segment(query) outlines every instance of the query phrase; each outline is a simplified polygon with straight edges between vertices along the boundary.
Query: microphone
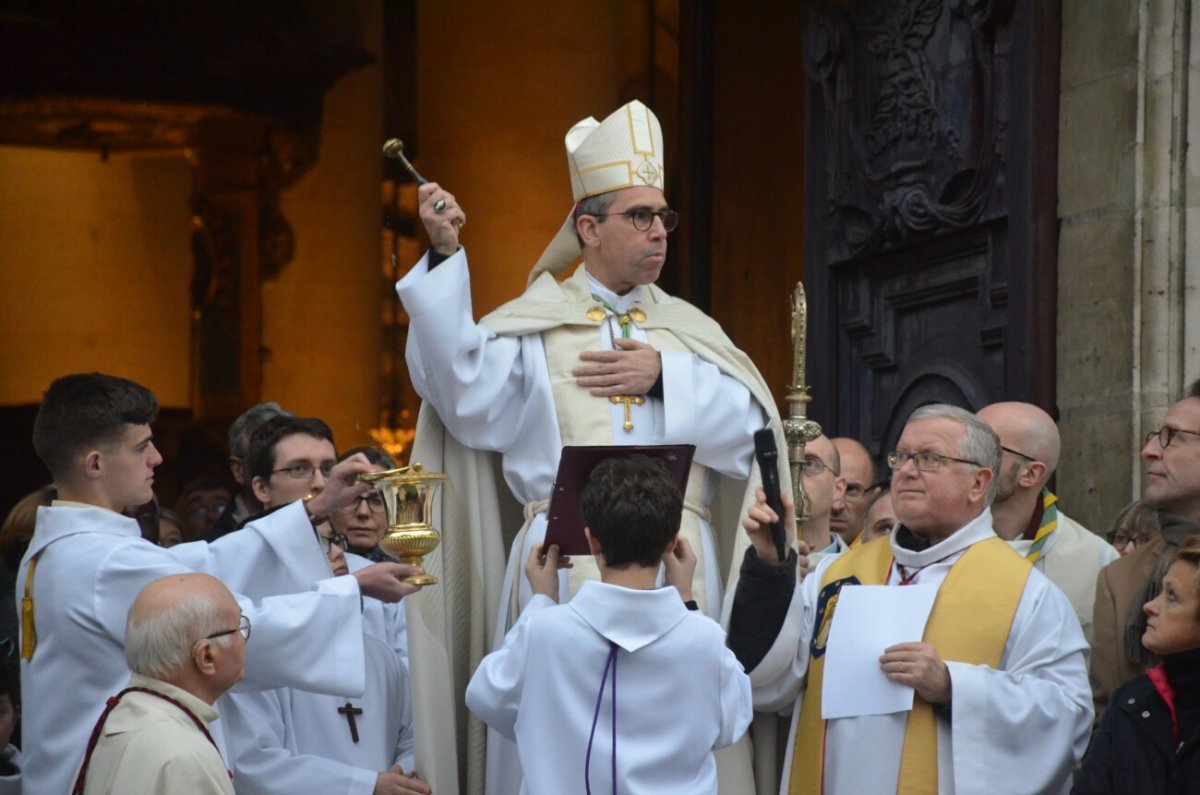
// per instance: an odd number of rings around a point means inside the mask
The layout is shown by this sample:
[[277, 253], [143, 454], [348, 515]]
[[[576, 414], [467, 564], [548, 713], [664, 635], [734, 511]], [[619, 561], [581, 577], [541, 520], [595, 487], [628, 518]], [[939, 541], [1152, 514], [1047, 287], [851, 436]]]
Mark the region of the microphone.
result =
[[785, 515], [781, 500], [778, 467], [778, 452], [773, 431], [767, 427], [754, 433], [755, 456], [761, 472], [762, 484], [768, 505], [780, 519], [771, 525], [771, 535], [776, 547], [779, 559], [782, 563], [787, 560], [786, 547], [786, 533], [784, 527], [784, 519]]
[[428, 181], [421, 176], [407, 159], [403, 152], [403, 143], [400, 139], [394, 138], [390, 138], [383, 144], [382, 153], [385, 158], [398, 160], [401, 166], [412, 175], [418, 185], [424, 184]]

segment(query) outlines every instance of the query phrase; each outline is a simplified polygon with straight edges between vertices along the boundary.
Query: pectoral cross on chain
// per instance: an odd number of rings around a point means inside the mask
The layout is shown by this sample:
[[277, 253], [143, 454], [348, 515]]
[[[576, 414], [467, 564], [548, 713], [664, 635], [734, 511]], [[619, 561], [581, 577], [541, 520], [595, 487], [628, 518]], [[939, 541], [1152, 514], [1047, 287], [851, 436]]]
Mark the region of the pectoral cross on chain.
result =
[[610, 396], [610, 401], [613, 405], [620, 403], [624, 403], [624, 416], [623, 429], [627, 432], [632, 432], [634, 426], [632, 420], [631, 405], [638, 405], [640, 406], [645, 404], [646, 400], [644, 396], [620, 395]]
[[[612, 331], [611, 318], [615, 317], [620, 325], [622, 339], [627, 339], [631, 338], [631, 322], [645, 323], [647, 314], [635, 306], [625, 313], [618, 313], [613, 307], [598, 296], [593, 294], [591, 298], [601, 302], [602, 307], [594, 307], [588, 310], [588, 318], [595, 321], [603, 320], [608, 323], [609, 338], [612, 348], [616, 350], [614, 335]], [[627, 432], [632, 432], [634, 427], [632, 419], [632, 405], [645, 405], [646, 400], [645, 396], [622, 395], [610, 396], [610, 402], [614, 405], [624, 403], [624, 416], [623, 429]]]
[[355, 744], [359, 742], [359, 736], [355, 716], [363, 714], [363, 709], [354, 707], [348, 699], [346, 706], [338, 708], [338, 713], [344, 715], [347, 719], [352, 740]]

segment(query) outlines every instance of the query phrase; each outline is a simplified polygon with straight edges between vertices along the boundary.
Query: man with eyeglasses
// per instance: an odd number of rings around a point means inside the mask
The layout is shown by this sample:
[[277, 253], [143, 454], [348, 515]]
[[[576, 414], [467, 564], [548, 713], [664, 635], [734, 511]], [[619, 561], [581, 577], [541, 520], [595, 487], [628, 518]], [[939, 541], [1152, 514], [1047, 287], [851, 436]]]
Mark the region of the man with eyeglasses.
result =
[[209, 726], [219, 717], [213, 703], [243, 677], [246, 649], [252, 626], [227, 588], [218, 579], [199, 573], [170, 576], [155, 580], [144, 587], [129, 610], [126, 631], [125, 656], [132, 675], [126, 688], [109, 699], [90, 739], [75, 780], [82, 779], [81, 795], [169, 795], [173, 793], [233, 795], [232, 781]]
[[[770, 537], [770, 523], [779, 519], [761, 497], [743, 521], [752, 545], [745, 558], [730, 621], [729, 642], [751, 678], [756, 710], [793, 709], [794, 718], [781, 793], [955, 792], [960, 793], [1066, 793], [1087, 744], [1092, 716], [1084, 653], [1087, 645], [1068, 599], [1049, 580], [993, 533], [990, 508], [1001, 451], [997, 436], [976, 415], [955, 406], [924, 406], [912, 414], [887, 462], [892, 469], [891, 498], [899, 524], [889, 536], [856, 546], [840, 556], [825, 559], [797, 585], [797, 571], [808, 568], [794, 553], [780, 562]], [[837, 623], [837, 607], [848, 586], [933, 586], [938, 589], [921, 637], [889, 646], [872, 640], [878, 630]], [[880, 678], [914, 691], [911, 711], [865, 707], [825, 720], [824, 711], [827, 649], [846, 643], [879, 666]], [[875, 599], [880, 611], [888, 600]]]
[[840, 473], [845, 485], [840, 500], [835, 500], [831, 508], [830, 523], [832, 530], [840, 536], [847, 546], [856, 542], [864, 527], [864, 521], [867, 510], [880, 490], [875, 475], [875, 467], [870, 453], [862, 443], [850, 437], [836, 437], [830, 440], [836, 449], [841, 463]]
[[1164, 567], [1180, 542], [1189, 535], [1197, 532], [1200, 519], [1200, 380], [1190, 386], [1187, 395], [1167, 411], [1158, 428], [1148, 433], [1140, 455], [1146, 465], [1142, 502], [1160, 512], [1161, 535], [1130, 554], [1113, 561], [1101, 570], [1097, 586], [1094, 611], [1094, 633], [1091, 658], [1091, 678], [1097, 713], [1102, 713], [1112, 692], [1127, 680], [1141, 674], [1154, 663], [1141, 644], [1146, 619], [1141, 607], [1157, 595]]
[[[570, 128], [565, 139], [574, 205], [558, 233], [533, 268], [524, 294], [475, 323], [466, 254], [459, 244], [466, 217], [455, 196], [434, 182], [418, 188], [419, 213], [433, 248], [396, 286], [410, 320], [406, 354], [413, 385], [424, 400], [411, 459], [449, 474], [455, 489], [441, 491], [442, 514], [458, 524], [443, 535], [438, 562], [462, 561], [463, 571], [446, 573], [441, 590], [456, 616], [487, 605], [499, 615], [455, 621], [428, 642], [437, 661], [454, 649], [472, 648], [471, 659], [455, 660], [459, 682], [476, 667], [483, 651], [498, 645], [532, 595], [522, 564], [545, 534], [547, 506], [564, 445], [643, 445], [685, 443], [697, 445], [680, 532], [699, 557], [693, 592], [701, 610], [713, 618], [721, 613], [723, 583], [733, 573], [721, 571], [716, 550], [740, 548], [735, 499], [722, 503], [734, 510], [709, 522], [708, 507], [714, 493], [749, 495], [754, 432], [768, 424], [777, 429], [777, 447], [785, 449], [774, 398], [751, 362], [706, 314], [654, 286], [666, 262], [668, 235], [681, 220], [665, 197], [663, 138], [658, 119], [643, 103], [633, 100], [600, 122], [587, 118]], [[568, 600], [584, 582], [600, 577], [590, 556], [577, 556], [572, 569], [561, 574], [560, 591]], [[500, 773], [490, 749], [488, 792], [519, 792], [520, 778]], [[414, 669], [446, 669], [444, 664], [420, 665], [415, 620], [409, 622]], [[516, 749], [509, 743], [505, 771], [516, 772]], [[583, 263], [568, 279], [556, 280], [582, 255]], [[780, 456], [780, 480], [789, 485], [786, 456]], [[482, 451], [499, 454], [500, 462], [475, 458]], [[465, 767], [477, 770], [484, 760], [470, 755]], [[456, 771], [446, 770], [451, 790], [457, 786]], [[449, 734], [431, 744], [454, 747]], [[452, 705], [444, 705], [438, 715], [452, 716]], [[719, 488], [722, 476], [737, 482]], [[505, 482], [494, 481], [497, 468]]]
[[802, 472], [805, 494], [809, 502], [809, 517], [800, 524], [800, 537], [811, 551], [808, 556], [810, 565], [814, 566], [825, 556], [838, 554], [850, 547], [841, 534], [833, 531], [832, 514], [835, 509], [842, 507], [846, 482], [841, 475], [842, 463], [837, 449], [827, 436], [820, 435], [805, 446], [805, 459]]
[[332, 432], [328, 425], [319, 419], [290, 416], [279, 416], [262, 423], [252, 435], [247, 460], [247, 473], [257, 500], [266, 508], [287, 504], [302, 499], [314, 497], [324, 490], [329, 474], [337, 462]]
[[1089, 643], [1092, 637], [1093, 611], [1097, 578], [1101, 569], [1119, 556], [1116, 550], [1102, 538], [1076, 522], [1060, 510], [1057, 497], [1046, 486], [1058, 466], [1061, 446], [1059, 432], [1054, 420], [1039, 407], [1023, 402], [998, 402], [979, 409], [978, 416], [990, 426], [1001, 441], [1002, 458], [992, 509], [993, 524], [996, 534], [1027, 558], [1067, 595]]

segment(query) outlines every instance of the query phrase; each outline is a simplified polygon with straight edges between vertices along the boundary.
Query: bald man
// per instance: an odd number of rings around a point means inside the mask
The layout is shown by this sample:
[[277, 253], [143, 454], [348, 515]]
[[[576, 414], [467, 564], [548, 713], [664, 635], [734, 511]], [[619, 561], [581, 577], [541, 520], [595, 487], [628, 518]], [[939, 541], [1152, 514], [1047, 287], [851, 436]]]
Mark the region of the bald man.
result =
[[243, 667], [250, 626], [233, 595], [220, 581], [204, 573], [170, 575], [153, 581], [144, 587], [129, 610], [124, 651], [132, 675], [128, 687], [111, 699], [94, 732], [78, 775], [84, 778], [83, 795], [108, 795], [112, 793], [159, 793], [186, 792], [198, 795], [234, 795], [229, 773], [207, 726], [219, 717], [212, 703], [243, 677]]
[[800, 524], [800, 536], [813, 551], [809, 556], [811, 567], [824, 556], [842, 552], [849, 547], [842, 536], [832, 531], [831, 516], [835, 509], [843, 509], [843, 499], [846, 483], [841, 474], [841, 463], [838, 451], [829, 438], [821, 435], [805, 445], [805, 461], [803, 469], [803, 487], [809, 502], [809, 518]]
[[854, 543], [862, 531], [867, 510], [879, 492], [874, 465], [870, 452], [857, 440], [847, 437], [835, 437], [830, 440], [838, 452], [841, 466], [840, 474], [845, 483], [841, 500], [834, 503], [831, 509], [830, 522], [832, 531], [837, 533], [847, 545]]
[[1025, 556], [1068, 596], [1087, 638], [1091, 641], [1096, 584], [1100, 569], [1119, 556], [1117, 551], [1102, 538], [1083, 527], [1059, 510], [1056, 496], [1045, 487], [1058, 465], [1060, 450], [1059, 432], [1052, 418], [1035, 405], [1019, 402], [1001, 402], [984, 407], [977, 414], [998, 434], [1002, 447], [1002, 460], [992, 512], [995, 532], [1021, 554]]

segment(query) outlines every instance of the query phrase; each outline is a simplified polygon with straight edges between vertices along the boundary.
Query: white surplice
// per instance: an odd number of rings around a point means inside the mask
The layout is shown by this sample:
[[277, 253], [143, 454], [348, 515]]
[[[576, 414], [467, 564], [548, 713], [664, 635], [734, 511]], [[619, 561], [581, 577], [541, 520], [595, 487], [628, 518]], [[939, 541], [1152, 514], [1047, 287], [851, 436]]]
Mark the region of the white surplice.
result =
[[[228, 693], [218, 702], [230, 752], [238, 795], [290, 795], [303, 792], [372, 795], [378, 774], [399, 763], [407, 773], [413, 770], [413, 747], [409, 678], [393, 648], [369, 633], [363, 637], [367, 668], [367, 687], [361, 697], [351, 699], [284, 688], [257, 693]], [[338, 712], [348, 704], [363, 712], [353, 717], [359, 740], [354, 743], [347, 716]]]
[[297, 501], [212, 544], [195, 542], [164, 549], [142, 539], [137, 521], [100, 507], [39, 507], [36, 530], [19, 569], [16, 604], [21, 604], [30, 557], [38, 555], [33, 588], [38, 647], [31, 661], [21, 661], [25, 782], [28, 792], [65, 792], [107, 698], [122, 689], [130, 677], [123, 646], [128, 610], [145, 584], [164, 576], [198, 570], [219, 577], [236, 595], [252, 587], [257, 594], [288, 594], [251, 601], [242, 596], [237, 600], [254, 627], [245, 658], [246, 678], [239, 688], [298, 686], [331, 693], [360, 695], [364, 685], [361, 602], [357, 581], [351, 577], [333, 578], [303, 506]]
[[[997, 669], [947, 661], [952, 685], [952, 719], [937, 719], [939, 794], [956, 795], [1051, 795], [1069, 791], [1072, 772], [1086, 750], [1093, 714], [1085, 660], [1087, 645], [1069, 600], [1036, 568], [1029, 574]], [[826, 725], [824, 789], [831, 794], [895, 792], [907, 713], [829, 720]], [[780, 793], [786, 793], [800, 701], [797, 697], [805, 678], [821, 580], [832, 559], [826, 559], [796, 587], [782, 630], [766, 656], [750, 674], [756, 710], [794, 712]], [[920, 568], [916, 584], [938, 585], [970, 545], [993, 536], [990, 509], [980, 516], [936, 545], [917, 553], [898, 546], [893, 532], [891, 542], [896, 561], [910, 571]], [[893, 565], [887, 585], [897, 585], [900, 575]]]
[[[466, 694], [468, 707], [496, 731], [516, 741], [524, 775], [524, 792], [545, 795], [585, 791], [584, 773], [590, 736], [590, 790], [596, 794], [615, 791], [611, 772], [614, 759], [612, 709], [616, 699], [616, 775], [620, 793], [716, 793], [717, 778], [713, 750], [733, 744], [745, 733], [752, 716], [748, 680], [735, 656], [725, 647], [724, 632], [713, 620], [686, 609], [675, 589], [637, 590], [588, 581], [567, 605], [558, 605], [544, 595], [532, 598], [500, 649], [486, 657], [472, 678]], [[612, 643], [616, 645], [615, 684], [611, 672], [597, 709], [597, 701]]]
[[[370, 795], [374, 790], [377, 774], [398, 763], [409, 773], [414, 768], [414, 738], [412, 730], [411, 688], [407, 668], [403, 602], [392, 604], [364, 598], [363, 621], [366, 685], [360, 699], [283, 688], [253, 693], [227, 693], [219, 702], [239, 795], [275, 793], [282, 795], [306, 791]], [[348, 703], [364, 711], [354, 718], [360, 741], [354, 744], [347, 717], [337, 711]], [[352, 573], [370, 565], [372, 561], [349, 552], [345, 558]]]

